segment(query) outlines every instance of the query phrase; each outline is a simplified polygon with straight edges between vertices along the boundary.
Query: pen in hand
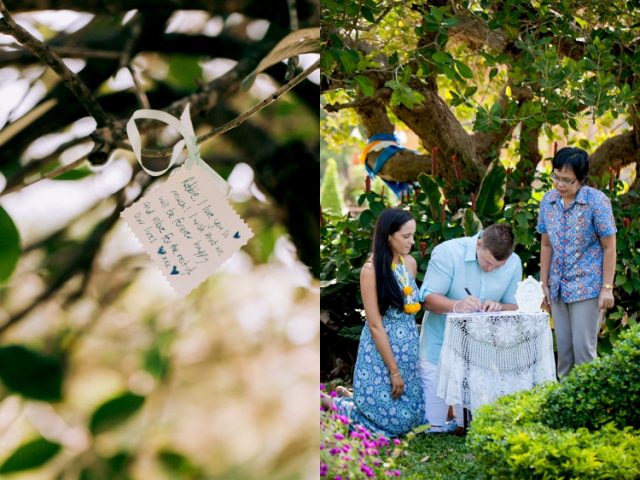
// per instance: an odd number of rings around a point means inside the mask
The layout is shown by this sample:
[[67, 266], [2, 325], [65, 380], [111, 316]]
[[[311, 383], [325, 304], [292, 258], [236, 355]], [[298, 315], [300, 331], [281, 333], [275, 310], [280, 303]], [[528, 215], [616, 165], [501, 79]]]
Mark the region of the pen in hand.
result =
[[[473, 296], [469, 289], [466, 287], [464, 287], [465, 292], [470, 296]], [[477, 307], [476, 307], [475, 311], [480, 311], [481, 309]]]

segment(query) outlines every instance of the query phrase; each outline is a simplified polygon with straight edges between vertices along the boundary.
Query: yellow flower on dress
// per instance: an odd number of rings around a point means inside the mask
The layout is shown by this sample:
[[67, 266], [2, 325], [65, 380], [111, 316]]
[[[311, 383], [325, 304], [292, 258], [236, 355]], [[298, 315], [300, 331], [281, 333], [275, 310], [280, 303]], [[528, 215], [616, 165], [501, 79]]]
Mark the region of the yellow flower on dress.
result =
[[404, 312], [406, 313], [413, 314], [418, 312], [421, 308], [421, 307], [420, 303], [410, 303], [404, 305]]
[[403, 287], [403, 291], [404, 295], [410, 295], [413, 293], [413, 289], [411, 286], [407, 285]]

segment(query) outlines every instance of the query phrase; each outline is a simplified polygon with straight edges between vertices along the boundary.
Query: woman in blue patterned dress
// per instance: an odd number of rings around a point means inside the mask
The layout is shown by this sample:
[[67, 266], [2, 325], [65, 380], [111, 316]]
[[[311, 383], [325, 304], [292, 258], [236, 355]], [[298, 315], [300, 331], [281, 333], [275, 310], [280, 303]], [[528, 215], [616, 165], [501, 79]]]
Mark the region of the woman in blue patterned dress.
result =
[[616, 261], [616, 230], [610, 201], [605, 194], [584, 184], [588, 174], [589, 160], [587, 152], [578, 148], [565, 147], [558, 151], [552, 161], [553, 170], [551, 177], [556, 188], [546, 193], [541, 202], [537, 229], [541, 236], [540, 275], [546, 300], [551, 309], [558, 350], [557, 372], [559, 377], [566, 376], [574, 365], [590, 362], [597, 355], [597, 340], [602, 312], [614, 305], [613, 287]]
[[416, 261], [409, 254], [414, 242], [416, 223], [408, 212], [400, 209], [386, 209], [380, 215], [376, 223], [373, 239], [372, 254], [361, 270], [360, 280], [363, 303], [366, 315], [366, 324], [362, 331], [354, 373], [353, 395], [342, 389], [343, 397], [335, 400], [339, 411], [349, 417], [352, 421], [365, 427], [374, 434], [394, 437], [404, 434], [425, 423], [423, 394], [419, 378], [419, 338], [414, 316], [420, 308], [415, 277], [417, 270]]

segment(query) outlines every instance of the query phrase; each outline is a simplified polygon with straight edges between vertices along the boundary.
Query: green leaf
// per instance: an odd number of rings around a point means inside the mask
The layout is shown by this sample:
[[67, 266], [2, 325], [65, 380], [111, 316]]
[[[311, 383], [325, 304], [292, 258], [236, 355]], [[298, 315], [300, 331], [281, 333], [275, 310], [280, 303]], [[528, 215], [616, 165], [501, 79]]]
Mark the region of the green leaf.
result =
[[158, 452], [158, 459], [167, 472], [178, 476], [176, 477], [172, 476], [171, 478], [187, 478], [194, 479], [199, 478], [202, 474], [200, 468], [193, 464], [193, 462], [182, 454], [171, 450], [166, 449]]
[[362, 93], [366, 96], [372, 96], [375, 90], [374, 86], [370, 79], [363, 75], [356, 75], [354, 79]]
[[90, 421], [89, 428], [92, 434], [96, 435], [112, 428], [124, 422], [141, 408], [146, 398], [129, 392], [125, 392], [119, 396], [109, 400], [98, 407], [94, 412]]
[[468, 237], [475, 235], [482, 227], [482, 224], [474, 211], [470, 208], [465, 208], [464, 212], [462, 225], [464, 230], [464, 235]]
[[464, 63], [460, 61], [455, 61], [456, 69], [461, 76], [468, 79], [472, 79], [473, 77], [473, 73], [470, 67], [469, 67]]
[[62, 396], [63, 365], [59, 358], [49, 357], [20, 345], [11, 345], [0, 348], [0, 378], [6, 387], [26, 397], [49, 401], [59, 401]]
[[449, 64], [452, 58], [451, 55], [445, 52], [440, 51], [436, 51], [432, 56], [432, 58], [436, 63], [441, 64]]
[[351, 74], [355, 72], [357, 65], [356, 60], [350, 50], [341, 50], [339, 56], [340, 56], [340, 60], [343, 66], [346, 73]]
[[19, 233], [13, 221], [1, 205], [0, 207], [0, 284], [5, 283], [11, 276], [16, 266], [20, 256], [20, 238]]
[[[249, 89], [253, 83], [258, 73], [262, 72], [271, 66], [285, 59], [308, 53], [320, 53], [320, 27], [314, 27], [297, 30], [287, 35], [271, 50], [267, 56], [262, 59], [258, 65], [242, 82], [241, 87], [245, 91]], [[342, 51], [340, 55], [342, 59]]]
[[200, 64], [200, 56], [190, 55], [173, 54], [167, 56], [169, 69], [166, 79], [167, 83], [181, 89], [195, 90], [197, 87], [195, 80], [202, 78], [202, 68]]
[[372, 224], [374, 220], [374, 215], [372, 211], [370, 210], [363, 210], [358, 219], [361, 227], [365, 228]]
[[426, 195], [427, 205], [429, 206], [433, 220], [434, 219], [440, 218], [440, 213], [443, 196], [442, 192], [438, 184], [432, 176], [424, 173], [422, 173], [417, 177], [422, 190]]
[[94, 173], [87, 167], [79, 167], [81, 168], [74, 169], [61, 174], [53, 178], [53, 180], [76, 180], [84, 178]]
[[0, 467], [0, 474], [6, 474], [26, 470], [42, 466], [53, 457], [61, 450], [61, 445], [57, 443], [51, 442], [41, 437], [22, 445], [11, 454]]
[[504, 203], [504, 198], [506, 190], [506, 172], [500, 163], [496, 161], [492, 165], [482, 181], [479, 190], [476, 203], [476, 211], [479, 217], [485, 217], [495, 215], [502, 210]]

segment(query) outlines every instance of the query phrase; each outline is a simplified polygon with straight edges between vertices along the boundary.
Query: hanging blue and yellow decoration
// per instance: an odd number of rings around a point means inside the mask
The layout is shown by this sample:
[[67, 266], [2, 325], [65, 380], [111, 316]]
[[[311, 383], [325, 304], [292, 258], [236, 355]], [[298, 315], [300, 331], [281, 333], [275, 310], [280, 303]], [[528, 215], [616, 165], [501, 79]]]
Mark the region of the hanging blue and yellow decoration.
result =
[[[368, 139], [368, 143], [361, 152], [361, 160], [364, 165], [369, 176], [373, 179], [382, 169], [387, 161], [395, 154], [406, 149], [398, 145], [398, 140], [394, 134], [375, 134]], [[401, 197], [402, 193], [411, 191], [412, 183], [406, 182], [399, 182], [382, 179], [397, 196]], [[366, 161], [367, 155], [371, 152], [377, 152], [381, 152], [376, 158], [375, 163], [372, 169]]]

